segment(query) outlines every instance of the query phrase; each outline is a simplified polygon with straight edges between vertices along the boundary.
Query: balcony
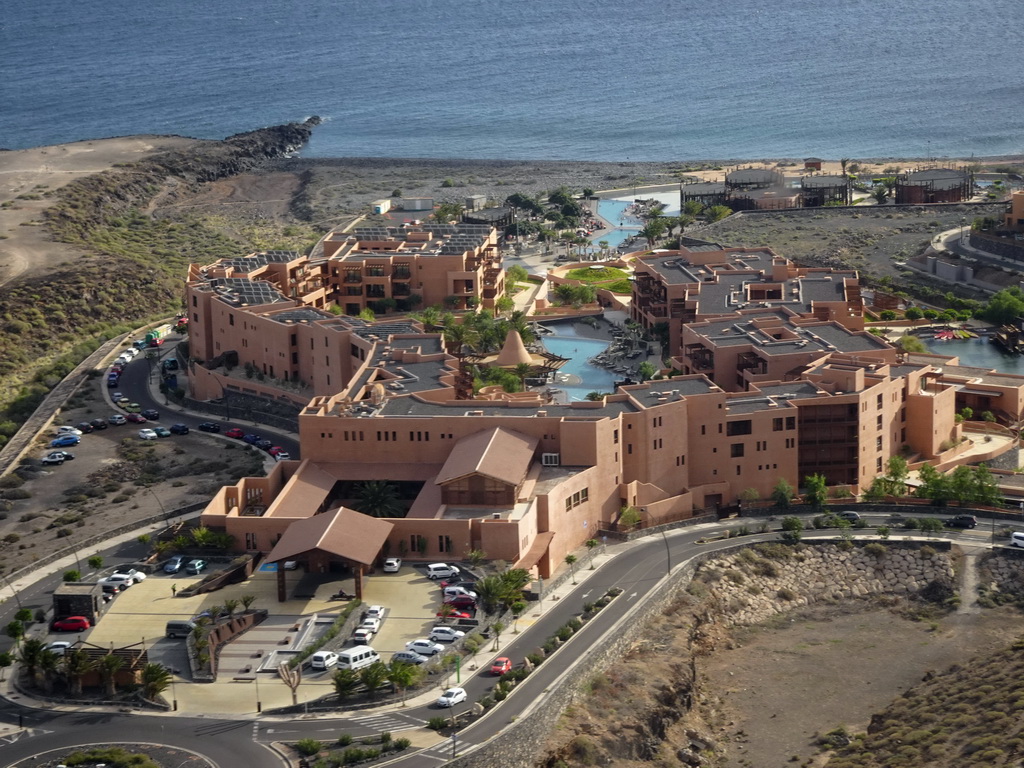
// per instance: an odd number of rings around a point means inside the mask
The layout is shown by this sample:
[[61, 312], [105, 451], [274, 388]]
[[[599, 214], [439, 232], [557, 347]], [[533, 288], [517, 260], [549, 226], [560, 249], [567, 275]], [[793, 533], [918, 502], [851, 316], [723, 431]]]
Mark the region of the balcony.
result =
[[345, 273], [343, 282], [348, 283], [362, 283], [363, 279], [361, 274], [358, 272], [350, 271], [346, 271]]

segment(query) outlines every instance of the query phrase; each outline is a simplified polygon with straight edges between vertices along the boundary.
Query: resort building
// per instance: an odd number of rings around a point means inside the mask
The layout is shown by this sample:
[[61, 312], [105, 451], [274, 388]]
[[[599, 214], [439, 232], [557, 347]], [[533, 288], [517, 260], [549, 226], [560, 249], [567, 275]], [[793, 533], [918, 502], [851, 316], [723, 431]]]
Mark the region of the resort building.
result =
[[852, 330], [863, 330], [863, 309], [857, 273], [852, 270], [811, 269], [799, 268], [767, 248], [725, 248], [709, 245], [685, 247], [676, 251], [663, 251], [639, 257], [634, 263], [634, 288], [630, 311], [633, 319], [649, 330], [660, 324], [668, 324], [670, 354], [678, 354], [682, 348], [683, 329], [686, 324], [751, 308], [785, 308], [800, 316], [835, 322]]
[[973, 189], [973, 175], [968, 169], [940, 168], [932, 168], [908, 172], [897, 176], [895, 188], [895, 204], [957, 203], [970, 200]]

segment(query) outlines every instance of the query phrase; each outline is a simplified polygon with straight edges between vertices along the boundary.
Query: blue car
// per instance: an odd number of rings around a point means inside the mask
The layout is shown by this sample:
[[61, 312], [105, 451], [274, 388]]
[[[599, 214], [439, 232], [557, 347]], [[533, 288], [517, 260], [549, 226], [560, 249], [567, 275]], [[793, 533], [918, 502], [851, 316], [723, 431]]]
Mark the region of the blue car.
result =
[[51, 441], [50, 447], [54, 448], [58, 448], [78, 445], [80, 442], [80, 437], [76, 435], [66, 434], [67, 435], [62, 435]]
[[263, 439], [260, 435], [256, 434], [245, 434], [242, 439], [245, 442], [249, 444], [254, 445], [261, 441]]

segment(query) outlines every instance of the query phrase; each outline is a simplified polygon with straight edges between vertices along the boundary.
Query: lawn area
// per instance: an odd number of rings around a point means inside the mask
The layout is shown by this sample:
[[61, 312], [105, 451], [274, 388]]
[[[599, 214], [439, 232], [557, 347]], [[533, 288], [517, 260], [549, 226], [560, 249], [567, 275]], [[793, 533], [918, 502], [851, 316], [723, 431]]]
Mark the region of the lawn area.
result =
[[617, 294], [630, 294], [632, 289], [629, 279], [629, 273], [621, 269], [613, 267], [603, 267], [596, 269], [588, 267], [582, 267], [568, 271], [565, 277], [576, 280], [585, 284], [610, 291]]

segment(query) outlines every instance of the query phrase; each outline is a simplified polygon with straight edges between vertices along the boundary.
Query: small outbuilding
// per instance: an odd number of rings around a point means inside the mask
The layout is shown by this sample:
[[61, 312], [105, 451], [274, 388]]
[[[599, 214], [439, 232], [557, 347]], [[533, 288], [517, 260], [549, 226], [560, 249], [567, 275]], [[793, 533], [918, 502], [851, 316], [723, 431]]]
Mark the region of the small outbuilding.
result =
[[804, 169], [807, 170], [821, 171], [823, 162], [822, 158], [810, 157], [804, 159]]

